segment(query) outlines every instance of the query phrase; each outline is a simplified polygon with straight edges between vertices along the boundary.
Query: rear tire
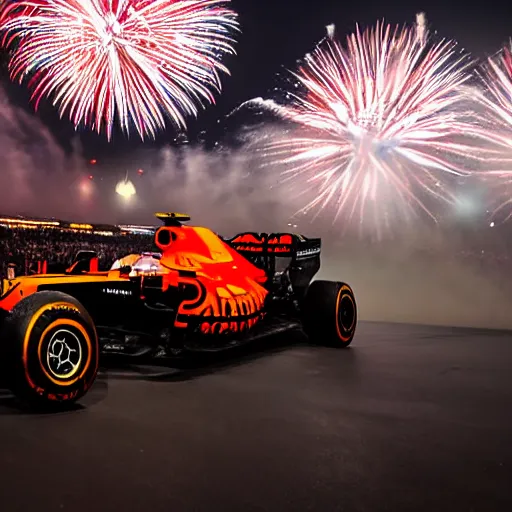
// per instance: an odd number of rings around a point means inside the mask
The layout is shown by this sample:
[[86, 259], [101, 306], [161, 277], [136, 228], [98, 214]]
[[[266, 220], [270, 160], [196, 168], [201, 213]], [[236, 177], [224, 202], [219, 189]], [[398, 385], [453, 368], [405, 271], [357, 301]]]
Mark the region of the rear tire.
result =
[[8, 386], [17, 397], [32, 407], [40, 409], [65, 409], [83, 396], [89, 389], [95, 380], [98, 369], [99, 348], [97, 336], [93, 321], [83, 306], [74, 298], [61, 292], [45, 291], [30, 295], [17, 304], [6, 320], [1, 332], [0, 343], [2, 350], [1, 360]]
[[357, 310], [355, 298], [351, 287], [345, 283], [319, 280], [311, 283], [307, 290], [303, 303], [302, 309], [304, 330], [312, 342], [319, 344], [341, 348], [348, 347], [352, 341], [355, 333], [357, 322]]

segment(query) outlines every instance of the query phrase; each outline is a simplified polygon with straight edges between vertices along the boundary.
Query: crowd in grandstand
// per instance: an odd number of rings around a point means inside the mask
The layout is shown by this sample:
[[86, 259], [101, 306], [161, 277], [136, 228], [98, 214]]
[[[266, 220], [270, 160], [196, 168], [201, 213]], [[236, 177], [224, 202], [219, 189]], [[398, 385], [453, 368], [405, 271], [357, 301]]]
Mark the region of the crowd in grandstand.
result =
[[14, 263], [17, 275], [29, 274], [37, 271], [39, 262], [46, 262], [48, 271], [59, 272], [63, 271], [72, 264], [77, 253], [81, 250], [93, 250], [97, 252], [99, 260], [99, 268], [105, 270], [109, 268], [115, 260], [128, 254], [153, 250], [152, 236], [134, 235], [129, 234], [108, 236], [69, 231], [62, 231], [51, 228], [42, 228], [32, 229], [0, 227], [0, 273], [5, 276], [9, 265]]
[[[15, 265], [15, 275], [25, 275], [41, 271], [43, 261], [47, 272], [63, 272], [72, 265], [78, 252], [82, 250], [94, 250], [98, 256], [100, 270], [108, 270], [114, 261], [128, 254], [155, 250], [152, 236], [140, 234], [116, 234], [108, 235], [44, 227], [30, 228], [0, 226], [0, 278], [6, 276], [8, 265]], [[510, 263], [510, 251], [498, 250], [491, 245], [482, 249], [487, 244], [460, 244], [464, 247], [449, 253], [460, 262], [469, 261], [486, 273], [498, 273], [503, 276], [507, 274]], [[435, 250], [435, 247], [425, 247], [416, 254], [410, 253], [411, 258], [424, 256]]]

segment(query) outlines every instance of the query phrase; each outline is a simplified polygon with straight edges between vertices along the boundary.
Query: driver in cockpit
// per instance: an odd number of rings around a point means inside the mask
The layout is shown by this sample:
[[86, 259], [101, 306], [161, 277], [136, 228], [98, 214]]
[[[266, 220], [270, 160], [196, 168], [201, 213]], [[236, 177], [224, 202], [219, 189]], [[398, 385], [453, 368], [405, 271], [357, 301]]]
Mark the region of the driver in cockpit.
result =
[[145, 253], [141, 254], [130, 254], [115, 261], [110, 270], [118, 270], [124, 267], [130, 267], [131, 271], [130, 274], [135, 274], [139, 272], [157, 272], [160, 268], [160, 262], [161, 254], [157, 253]]

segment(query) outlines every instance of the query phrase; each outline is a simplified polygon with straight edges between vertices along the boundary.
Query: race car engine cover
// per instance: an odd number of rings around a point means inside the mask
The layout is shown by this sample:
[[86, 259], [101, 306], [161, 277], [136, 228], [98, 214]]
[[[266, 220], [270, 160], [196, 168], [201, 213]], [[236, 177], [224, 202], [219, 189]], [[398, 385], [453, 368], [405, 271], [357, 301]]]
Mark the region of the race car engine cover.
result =
[[162, 252], [160, 264], [170, 271], [164, 278], [164, 288], [177, 287], [183, 291], [184, 298], [179, 305], [175, 323], [175, 328], [194, 328], [206, 335], [239, 333], [251, 328], [264, 316], [265, 302], [268, 292], [264, 286], [267, 279], [266, 273], [252, 264], [210, 230], [202, 227], [180, 226], [166, 226], [159, 229], [155, 235], [155, 242]]

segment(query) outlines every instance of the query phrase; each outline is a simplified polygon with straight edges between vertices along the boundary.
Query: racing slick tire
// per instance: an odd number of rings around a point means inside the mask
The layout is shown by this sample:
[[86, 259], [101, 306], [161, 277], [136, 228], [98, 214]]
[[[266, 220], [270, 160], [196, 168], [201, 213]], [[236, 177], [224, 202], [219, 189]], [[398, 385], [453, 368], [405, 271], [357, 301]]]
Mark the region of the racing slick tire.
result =
[[357, 309], [354, 294], [350, 286], [341, 282], [318, 280], [312, 282], [308, 288], [305, 295], [302, 308], [304, 330], [313, 343], [342, 348], [348, 347], [352, 341], [355, 333], [357, 322]]
[[99, 348], [97, 335], [93, 321], [83, 306], [74, 298], [64, 293], [53, 291], [41, 291], [27, 297], [15, 306], [5, 322], [0, 335], [1, 359], [7, 386], [21, 400], [33, 408], [56, 410], [65, 409], [82, 397], [89, 389], [95, 380], [98, 369]]

